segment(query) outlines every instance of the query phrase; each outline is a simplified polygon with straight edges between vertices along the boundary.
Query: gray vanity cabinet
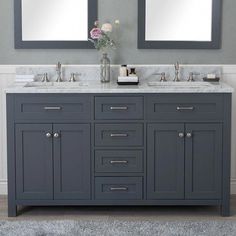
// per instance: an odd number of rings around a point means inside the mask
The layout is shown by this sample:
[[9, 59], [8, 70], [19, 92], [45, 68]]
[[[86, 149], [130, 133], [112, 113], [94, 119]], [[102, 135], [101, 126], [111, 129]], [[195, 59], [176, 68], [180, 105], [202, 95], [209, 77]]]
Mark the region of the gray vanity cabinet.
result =
[[222, 185], [221, 181], [222, 169], [222, 124], [150, 124], [148, 127], [148, 146], [147, 159], [148, 167], [147, 176], [149, 185], [147, 193], [149, 199], [220, 199], [221, 195], [221, 189]]
[[148, 199], [184, 199], [184, 124], [148, 124], [147, 151], [147, 179], [148, 183], [147, 188], [147, 195]]
[[53, 199], [53, 150], [52, 139], [46, 135], [52, 133], [52, 125], [48, 124], [17, 124], [15, 129], [16, 151], [16, 195], [17, 199]]
[[90, 199], [90, 157], [90, 125], [86, 124], [53, 124], [54, 136], [54, 192], [54, 199]]
[[33, 200], [40, 199], [90, 199], [90, 125], [86, 124], [16, 124], [16, 157], [17, 199], [29, 199]]
[[186, 127], [185, 152], [185, 195], [186, 199], [221, 199], [222, 180], [221, 176], [222, 176], [222, 124], [187, 124]]
[[97, 94], [7, 94], [8, 157], [8, 208], [9, 216], [17, 216], [17, 206], [58, 205], [189, 205], [209, 205], [221, 207], [221, 214], [227, 217], [230, 213], [230, 200], [231, 108], [231, 95], [217, 93], [189, 94]]

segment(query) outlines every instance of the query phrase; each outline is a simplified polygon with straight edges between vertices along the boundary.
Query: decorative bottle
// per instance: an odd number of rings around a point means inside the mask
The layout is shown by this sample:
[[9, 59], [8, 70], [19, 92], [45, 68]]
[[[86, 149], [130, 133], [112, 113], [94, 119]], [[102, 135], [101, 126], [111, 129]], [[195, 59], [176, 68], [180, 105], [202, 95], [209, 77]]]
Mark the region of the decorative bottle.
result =
[[103, 53], [102, 60], [101, 58], [100, 65], [100, 79], [102, 83], [109, 83], [110, 81], [110, 60], [107, 55], [107, 53]]

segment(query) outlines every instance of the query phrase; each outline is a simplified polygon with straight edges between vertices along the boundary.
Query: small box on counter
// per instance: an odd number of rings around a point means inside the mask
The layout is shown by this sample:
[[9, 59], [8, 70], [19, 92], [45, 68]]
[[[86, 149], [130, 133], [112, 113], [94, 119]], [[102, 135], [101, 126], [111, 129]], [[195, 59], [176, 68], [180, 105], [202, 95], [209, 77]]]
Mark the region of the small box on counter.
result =
[[219, 76], [218, 78], [217, 75], [212, 73], [213, 74], [207, 74], [206, 77], [203, 78], [203, 81], [208, 82], [219, 82], [220, 80]]
[[118, 85], [137, 85], [139, 84], [139, 80], [138, 76], [119, 76], [117, 82]]
[[139, 79], [136, 73], [136, 72], [135, 68], [130, 68], [130, 71], [127, 67], [127, 65], [122, 65], [120, 68], [120, 75], [117, 80], [117, 84], [120, 85], [138, 85], [139, 83]]
[[204, 76], [203, 81], [208, 82], [219, 82], [220, 80], [220, 78], [219, 77], [213, 78], [209, 78], [205, 77]]

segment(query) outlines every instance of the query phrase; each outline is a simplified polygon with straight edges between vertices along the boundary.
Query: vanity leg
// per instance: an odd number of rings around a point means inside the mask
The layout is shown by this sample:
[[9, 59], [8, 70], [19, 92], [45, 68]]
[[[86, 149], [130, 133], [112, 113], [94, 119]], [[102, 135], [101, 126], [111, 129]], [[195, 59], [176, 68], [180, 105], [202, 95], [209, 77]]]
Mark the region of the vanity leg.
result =
[[222, 181], [223, 179], [222, 186], [222, 196], [221, 215], [226, 217], [231, 215], [230, 214], [230, 192], [231, 172], [231, 114], [232, 100], [232, 96], [231, 94], [229, 95], [224, 95], [224, 116], [223, 137], [223, 142], [222, 171]]
[[8, 204], [8, 217], [16, 217], [17, 215], [17, 205], [9, 203]]
[[229, 217], [230, 215], [230, 203], [223, 203], [221, 206], [220, 212], [221, 210], [221, 216], [225, 217]]

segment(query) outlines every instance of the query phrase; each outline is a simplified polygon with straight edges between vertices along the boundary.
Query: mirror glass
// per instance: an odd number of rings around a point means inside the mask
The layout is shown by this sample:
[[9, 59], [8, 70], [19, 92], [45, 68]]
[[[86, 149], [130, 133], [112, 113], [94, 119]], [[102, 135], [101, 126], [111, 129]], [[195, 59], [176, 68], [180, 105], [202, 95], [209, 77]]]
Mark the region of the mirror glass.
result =
[[15, 36], [15, 49], [89, 49], [94, 47], [88, 39], [90, 31], [98, 17], [98, 0], [14, 0]]
[[140, 49], [215, 49], [220, 48], [221, 22], [221, 10], [222, 0], [139, 0], [138, 15], [138, 45]]
[[150, 0], [146, 0], [146, 30], [145, 39], [149, 41], [157, 40], [158, 41], [212, 41], [212, 0]]
[[22, 0], [22, 40], [25, 41], [84, 41], [88, 39], [88, 1], [86, 0]]

